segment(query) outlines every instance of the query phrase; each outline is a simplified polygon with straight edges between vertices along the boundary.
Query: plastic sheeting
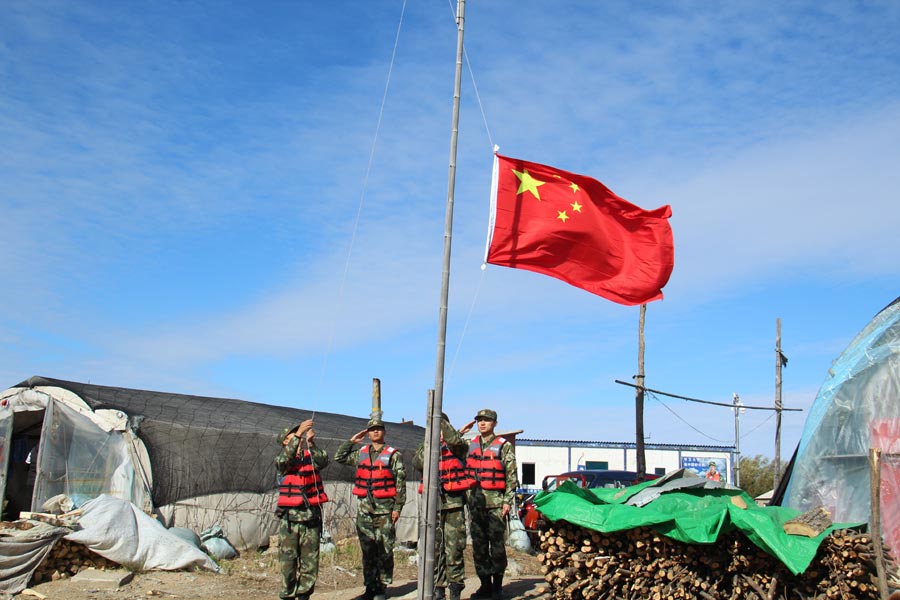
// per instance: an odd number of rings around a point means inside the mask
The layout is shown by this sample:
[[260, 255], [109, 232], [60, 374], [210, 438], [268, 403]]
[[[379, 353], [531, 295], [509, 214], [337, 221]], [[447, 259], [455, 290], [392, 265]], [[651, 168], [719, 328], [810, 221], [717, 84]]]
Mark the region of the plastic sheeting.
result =
[[[820, 504], [830, 511], [835, 521], [868, 521], [870, 517], [870, 474], [868, 455], [870, 448], [881, 448], [886, 453], [900, 453], [900, 298], [879, 313], [856, 337], [834, 363], [811, 408], [798, 446], [791, 476], [785, 492], [784, 505], [804, 512]], [[885, 455], [882, 472], [881, 503], [883, 532], [889, 546], [900, 549], [900, 459]]]
[[149, 502], [149, 497], [141, 480], [136, 474], [129, 451], [127, 438], [131, 433], [102, 430], [88, 418], [61, 403], [51, 399], [47, 406], [41, 438], [41, 450], [39, 456], [39, 471], [32, 501], [32, 510], [38, 511], [45, 501], [59, 494], [65, 494], [78, 506], [101, 494], [111, 495], [142, 506]]
[[[642, 527], [649, 527], [670, 538], [684, 543], [705, 544], [715, 543], [720, 535], [737, 529], [759, 548], [779, 559], [795, 575], [805, 571], [813, 559], [822, 540], [833, 530], [849, 527], [856, 524], [835, 524], [815, 538], [787, 535], [783, 530], [783, 524], [801, 512], [781, 507], [759, 507], [748, 494], [736, 488], [721, 486], [673, 486], [671, 476], [663, 480], [650, 481], [622, 489], [583, 489], [568, 481], [563, 483], [555, 492], [540, 492], [534, 501], [543, 515], [553, 521], [562, 520], [601, 532], [608, 533]], [[654, 487], [660, 488], [661, 493], [654, 499], [640, 506], [633, 505], [632, 499], [642, 504], [648, 496], [645, 492]], [[746, 508], [739, 507], [730, 499], [739, 496]]]
[[138, 571], [154, 569], [173, 570], [200, 568], [218, 572], [219, 568], [205, 553], [171, 533], [156, 520], [142, 512], [134, 505], [110, 496], [102, 495], [83, 505], [83, 513], [78, 522], [81, 529], [66, 536], [67, 540], [83, 544], [94, 552], [131, 570]]

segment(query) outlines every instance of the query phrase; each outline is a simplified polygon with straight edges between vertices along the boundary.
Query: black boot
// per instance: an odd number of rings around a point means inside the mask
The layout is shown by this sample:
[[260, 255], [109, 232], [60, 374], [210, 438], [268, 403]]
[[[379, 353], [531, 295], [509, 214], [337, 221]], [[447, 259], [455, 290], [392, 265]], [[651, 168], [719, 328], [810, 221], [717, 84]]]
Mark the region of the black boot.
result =
[[432, 598], [434, 600], [445, 600], [445, 588], [441, 587], [435, 587], [433, 591]]
[[493, 600], [501, 600], [502, 596], [502, 590], [503, 574], [499, 575], [493, 575], [492, 581], [491, 598]]
[[374, 589], [370, 586], [366, 586], [365, 592], [361, 595], [352, 600], [373, 600], [375, 593]]
[[448, 595], [447, 600], [461, 600], [461, 593], [464, 588], [464, 583], [450, 583], [448, 587]]
[[471, 598], [474, 600], [491, 598], [492, 594], [492, 584], [490, 576], [479, 576], [482, 585], [472, 594]]

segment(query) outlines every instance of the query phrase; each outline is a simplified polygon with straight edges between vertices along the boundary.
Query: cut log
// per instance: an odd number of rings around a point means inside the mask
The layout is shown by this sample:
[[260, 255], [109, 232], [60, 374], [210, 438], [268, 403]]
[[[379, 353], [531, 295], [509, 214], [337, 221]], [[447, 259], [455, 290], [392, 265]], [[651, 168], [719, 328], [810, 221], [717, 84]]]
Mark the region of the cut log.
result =
[[819, 506], [788, 521], [782, 526], [786, 534], [793, 535], [800, 535], [812, 538], [820, 534], [832, 524], [831, 514], [823, 507]]

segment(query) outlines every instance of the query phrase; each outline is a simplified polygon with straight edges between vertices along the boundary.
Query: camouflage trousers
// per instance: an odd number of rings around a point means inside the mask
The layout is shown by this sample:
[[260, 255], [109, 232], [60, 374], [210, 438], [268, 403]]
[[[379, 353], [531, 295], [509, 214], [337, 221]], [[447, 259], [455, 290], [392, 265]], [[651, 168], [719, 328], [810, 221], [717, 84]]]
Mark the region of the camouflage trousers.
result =
[[483, 506], [470, 506], [470, 528], [473, 552], [473, 560], [476, 572], [479, 577], [488, 577], [494, 575], [503, 575], [507, 565], [507, 558], [505, 545], [506, 529], [505, 522], [502, 516], [502, 508], [487, 508]]
[[291, 521], [286, 517], [281, 518], [279, 562], [281, 566], [283, 583], [279, 598], [288, 599], [313, 593], [318, 573], [319, 559], [319, 547], [322, 524], [320, 518], [309, 521]]
[[382, 514], [373, 514], [360, 510], [357, 517], [357, 529], [362, 556], [364, 583], [367, 588], [382, 590], [392, 582], [394, 565], [393, 553], [395, 541], [395, 529], [390, 513]]
[[435, 550], [435, 575], [434, 586], [439, 587], [446, 587], [448, 583], [464, 583], [465, 578], [464, 559], [464, 553], [466, 545], [466, 530], [464, 512], [464, 508], [461, 506], [456, 508], [444, 509], [440, 511], [440, 524], [436, 531]]

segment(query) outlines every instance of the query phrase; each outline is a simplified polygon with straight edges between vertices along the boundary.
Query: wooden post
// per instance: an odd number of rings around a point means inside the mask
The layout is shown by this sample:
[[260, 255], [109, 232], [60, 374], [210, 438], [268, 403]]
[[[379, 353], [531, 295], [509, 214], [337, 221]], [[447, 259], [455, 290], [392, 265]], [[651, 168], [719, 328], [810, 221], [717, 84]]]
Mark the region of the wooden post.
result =
[[880, 508], [881, 468], [881, 460], [882, 450], [878, 448], [870, 448], [869, 453], [870, 481], [870, 533], [874, 546], [878, 589], [881, 600], [888, 600], [888, 589], [884, 563], [884, 557]]
[[735, 486], [740, 487], [740, 463], [741, 459], [740, 446], [740, 414], [742, 406], [740, 400], [739, 394], [735, 392], [733, 395], [733, 400], [735, 423], [735, 455], [734, 462], [732, 466], [732, 479]]
[[638, 372], [635, 378], [636, 387], [635, 407], [636, 429], [636, 471], [639, 477], [642, 477], [646, 472], [645, 450], [644, 443], [644, 420], [643, 416], [644, 402], [644, 385], [645, 381], [644, 370], [644, 358], [645, 344], [644, 333], [646, 310], [646, 304], [642, 304], [640, 308], [639, 329]]
[[417, 588], [417, 600], [429, 600], [433, 599], [436, 554], [437, 524], [439, 510], [438, 473], [440, 438], [440, 413], [435, 413], [435, 390], [428, 390], [426, 436], [424, 449], [423, 482], [424, 502], [420, 503], [421, 509], [419, 528], [418, 552], [421, 559], [418, 565], [418, 580], [420, 584]]
[[781, 471], [780, 448], [780, 444], [782, 420], [782, 362], [781, 339], [781, 318], [776, 318], [776, 341], [775, 354], [776, 361], [775, 384], [775, 407], [776, 411], [775, 434], [774, 473], [773, 489], [778, 489]]

